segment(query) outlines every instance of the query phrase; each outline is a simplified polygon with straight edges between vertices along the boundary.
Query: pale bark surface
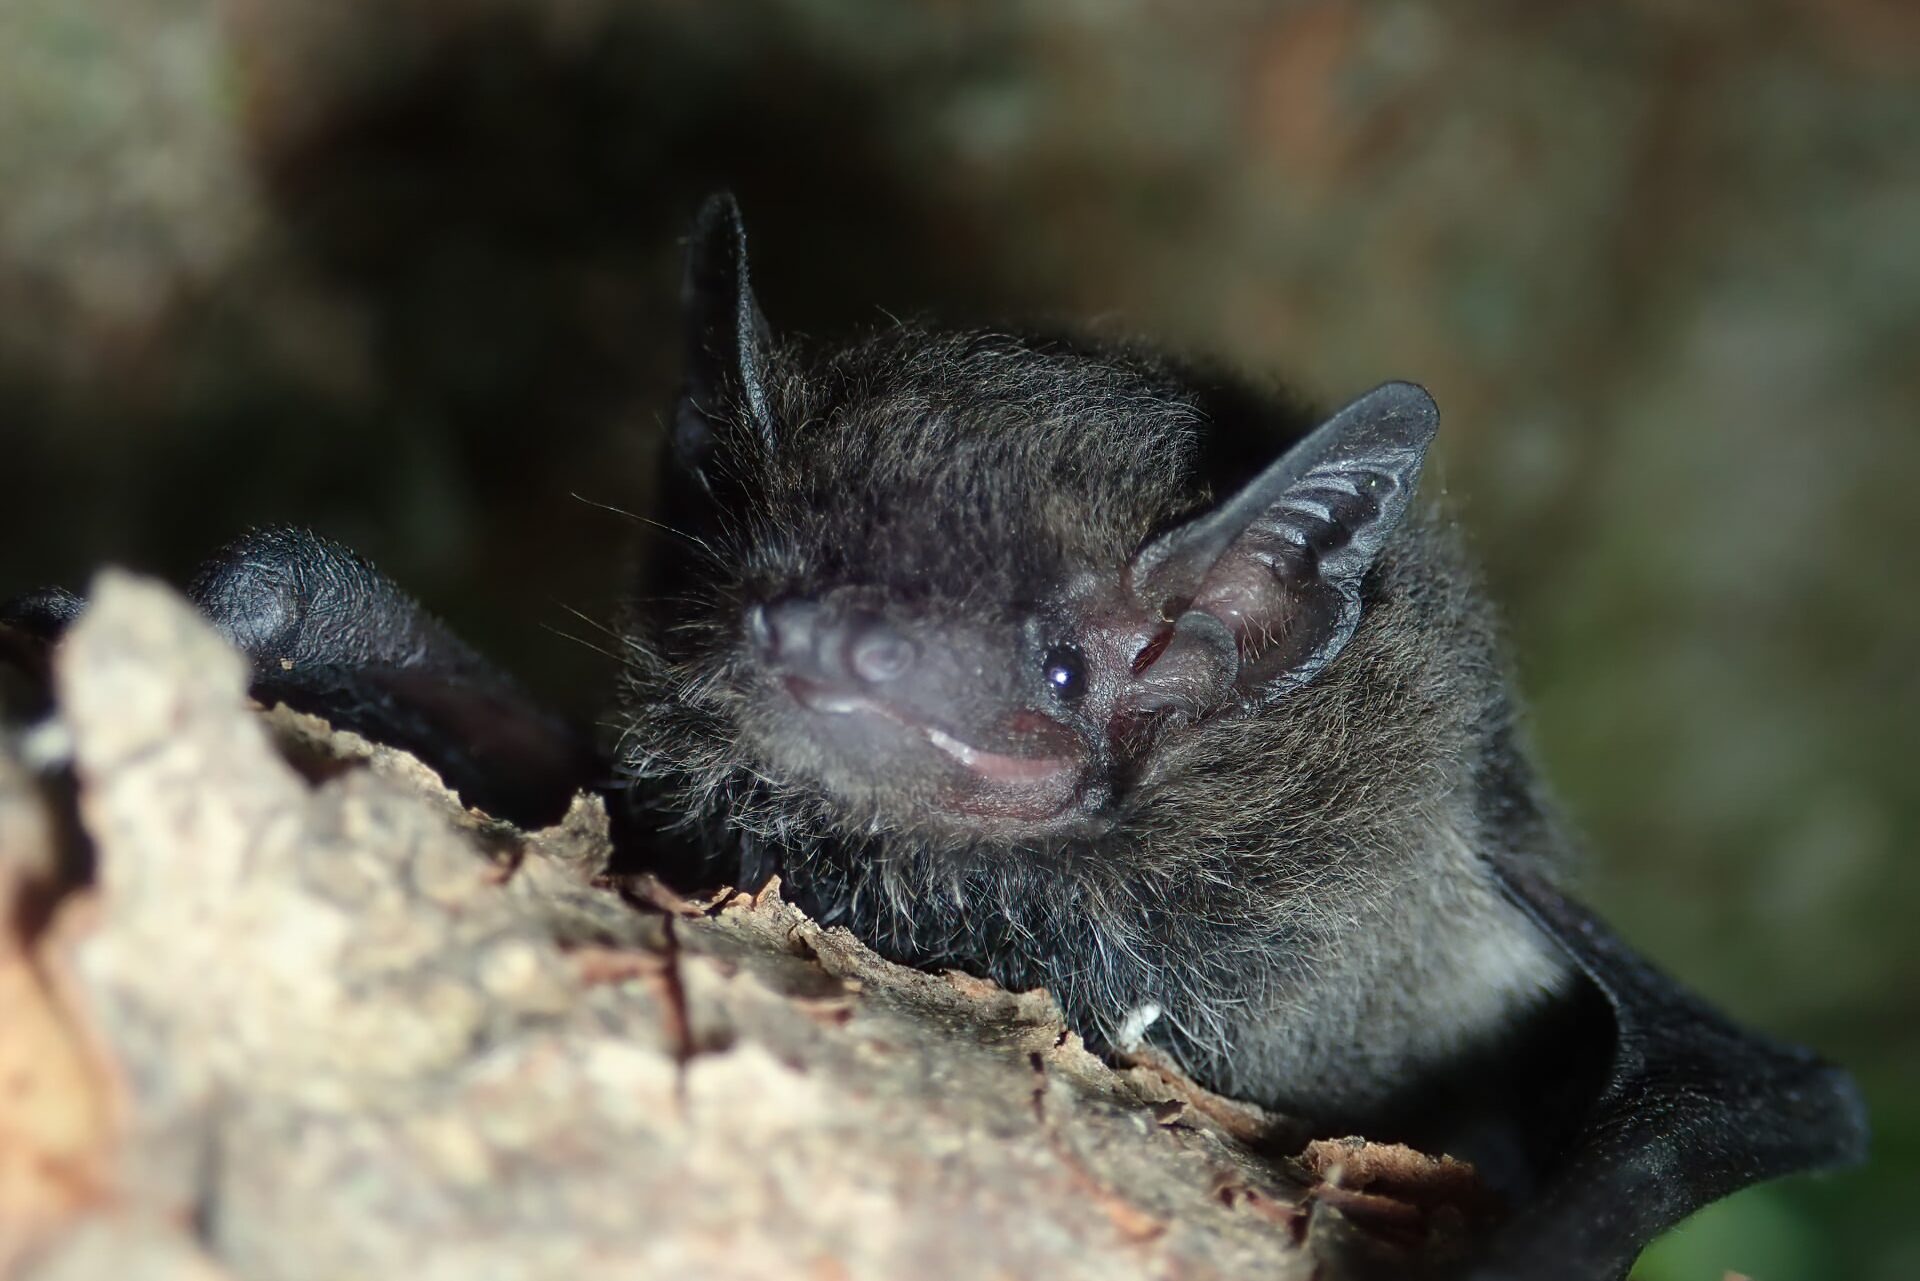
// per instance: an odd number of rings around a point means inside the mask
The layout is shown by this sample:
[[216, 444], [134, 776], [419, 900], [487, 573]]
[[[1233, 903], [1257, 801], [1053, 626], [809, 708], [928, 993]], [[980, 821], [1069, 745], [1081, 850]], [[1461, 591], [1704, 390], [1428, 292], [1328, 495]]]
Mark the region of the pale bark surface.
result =
[[1460, 1167], [1426, 1168], [1412, 1154], [1323, 1148], [1309, 1164], [1256, 1157], [1248, 1142], [1283, 1134], [1276, 1121], [1142, 1066], [1116, 1071], [1086, 1052], [1044, 993], [1011, 994], [976, 979], [903, 970], [766, 893], [695, 905], [658, 893], [651, 909], [594, 879], [608, 851], [602, 802], [582, 799], [559, 827], [524, 835], [464, 810], [417, 761], [287, 712], [249, 709], [241, 661], [166, 588], [110, 573], [55, 660], [58, 719], [7, 740], [0, 756], [0, 988], [0, 1271], [36, 1281], [76, 1278], [609, 1277], [1308, 1277], [1359, 1239], [1334, 1202], [1401, 1242], [1455, 1237], [1459, 1216], [1352, 1190], [1414, 1171], [1413, 1201], [1461, 1202]]

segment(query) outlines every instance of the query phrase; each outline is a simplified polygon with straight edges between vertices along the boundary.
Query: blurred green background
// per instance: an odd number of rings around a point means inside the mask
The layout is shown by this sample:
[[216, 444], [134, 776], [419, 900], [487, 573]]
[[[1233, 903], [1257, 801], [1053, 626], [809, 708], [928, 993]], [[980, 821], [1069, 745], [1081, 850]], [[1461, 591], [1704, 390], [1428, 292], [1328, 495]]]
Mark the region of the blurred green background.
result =
[[638, 507], [676, 359], [676, 237], [704, 191], [731, 185], [746, 205], [762, 297], [775, 324], [817, 334], [917, 311], [957, 320], [1076, 317], [1272, 372], [1329, 401], [1395, 376], [1427, 382], [1445, 411], [1441, 470], [1507, 612], [1545, 763], [1596, 852], [1588, 892], [1635, 942], [1745, 1018], [1818, 1045], [1858, 1070], [1876, 1113], [1876, 1160], [1864, 1172], [1760, 1188], [1713, 1209], [1656, 1248], [1639, 1272], [1654, 1281], [1920, 1277], [1920, 785], [1920, 497], [1920, 8], [1905, 0], [1178, 4], [1140, 0], [760, 0], [730, 5], [554, 0], [4, 0], [0, 42], [0, 592], [84, 575], [108, 558], [175, 575], [249, 522], [305, 521], [364, 550], [551, 697], [586, 715], [609, 687], [605, 663], [578, 641], [617, 599], [634, 526], [588, 502]]

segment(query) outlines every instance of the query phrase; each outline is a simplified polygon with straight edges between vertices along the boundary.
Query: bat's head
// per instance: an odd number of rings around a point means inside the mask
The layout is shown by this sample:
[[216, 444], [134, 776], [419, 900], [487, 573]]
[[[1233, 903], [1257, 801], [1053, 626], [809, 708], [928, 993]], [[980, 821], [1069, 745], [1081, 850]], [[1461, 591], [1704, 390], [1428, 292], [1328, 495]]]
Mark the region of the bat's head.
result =
[[698, 617], [653, 630], [651, 653], [679, 678], [670, 694], [636, 681], [641, 697], [697, 704], [705, 733], [762, 781], [808, 795], [856, 831], [906, 825], [1024, 840], [1089, 828], [1154, 769], [1165, 744], [1194, 723], [1256, 713], [1316, 679], [1340, 654], [1361, 619], [1361, 583], [1406, 509], [1438, 418], [1424, 390], [1390, 383], [1360, 398], [1224, 493], [1210, 493], [1200, 465], [1207, 413], [1194, 392], [1153, 363], [1122, 354], [987, 333], [943, 334], [905, 327], [809, 361], [773, 338], [748, 284], [743, 232], [733, 201], [719, 197], [705, 208], [693, 235], [686, 286], [691, 340], [687, 392], [674, 421], [674, 519], [706, 549], [686, 570]]

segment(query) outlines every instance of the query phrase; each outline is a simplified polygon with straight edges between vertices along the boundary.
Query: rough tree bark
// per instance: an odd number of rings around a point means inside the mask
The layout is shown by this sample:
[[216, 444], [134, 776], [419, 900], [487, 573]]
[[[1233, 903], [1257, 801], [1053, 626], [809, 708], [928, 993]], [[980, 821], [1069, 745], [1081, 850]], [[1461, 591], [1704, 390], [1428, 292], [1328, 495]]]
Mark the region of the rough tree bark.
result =
[[1299, 1146], [1285, 1124], [1144, 1064], [1115, 1069], [1086, 1052], [1047, 996], [890, 966], [840, 930], [819, 928], [771, 891], [698, 903], [599, 876], [609, 848], [601, 802], [583, 797], [556, 828], [522, 833], [467, 810], [413, 759], [284, 710], [249, 709], [241, 660], [166, 588], [110, 572], [54, 660], [55, 718], [0, 740], [0, 1273], [26, 1278], [657, 1277], [1332, 1277], [1356, 1259], [1441, 1254], [1459, 1246], [1477, 1200], [1465, 1167], [1355, 1142]]

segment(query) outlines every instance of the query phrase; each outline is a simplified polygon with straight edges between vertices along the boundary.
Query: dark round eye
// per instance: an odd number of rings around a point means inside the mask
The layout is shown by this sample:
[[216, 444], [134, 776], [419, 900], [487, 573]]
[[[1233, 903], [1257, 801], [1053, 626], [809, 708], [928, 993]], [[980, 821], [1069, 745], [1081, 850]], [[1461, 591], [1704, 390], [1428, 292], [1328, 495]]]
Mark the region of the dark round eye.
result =
[[1082, 652], [1075, 645], [1055, 645], [1047, 651], [1044, 661], [1045, 679], [1054, 696], [1064, 702], [1078, 701], [1085, 693], [1087, 686], [1086, 661]]

